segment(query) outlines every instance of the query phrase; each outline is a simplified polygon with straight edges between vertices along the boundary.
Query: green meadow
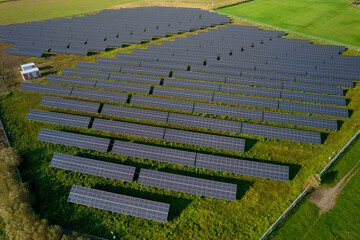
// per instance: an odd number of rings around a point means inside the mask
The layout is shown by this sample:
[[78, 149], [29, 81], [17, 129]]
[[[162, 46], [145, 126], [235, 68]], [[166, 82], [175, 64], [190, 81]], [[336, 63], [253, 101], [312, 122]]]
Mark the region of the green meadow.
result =
[[250, 2], [240, 4], [229, 7], [218, 9], [217, 12], [245, 19], [254, 22], [267, 25], [297, 33], [314, 38], [322, 39], [327, 41], [355, 47], [360, 49], [360, 9], [352, 5], [348, 5], [349, 0], [325, 0], [321, 1], [315, 0], [255, 0]]

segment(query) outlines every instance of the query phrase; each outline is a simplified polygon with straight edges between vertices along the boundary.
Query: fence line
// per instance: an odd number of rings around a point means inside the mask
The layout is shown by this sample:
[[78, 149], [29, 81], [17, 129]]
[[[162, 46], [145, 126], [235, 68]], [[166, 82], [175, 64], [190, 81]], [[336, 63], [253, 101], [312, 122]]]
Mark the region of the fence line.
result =
[[[262, 240], [266, 239], [269, 235], [278, 225], [289, 213], [303, 198], [308, 192], [311, 188], [310, 186], [311, 185], [307, 186], [303, 192], [299, 194], [299, 195], [290, 205], [280, 216], [268, 229], [258, 240]], [[353, 141], [359, 136], [360, 132], [360, 129], [346, 144], [338, 153], [322, 170], [319, 174], [320, 177], [325, 173], [340, 156]]]

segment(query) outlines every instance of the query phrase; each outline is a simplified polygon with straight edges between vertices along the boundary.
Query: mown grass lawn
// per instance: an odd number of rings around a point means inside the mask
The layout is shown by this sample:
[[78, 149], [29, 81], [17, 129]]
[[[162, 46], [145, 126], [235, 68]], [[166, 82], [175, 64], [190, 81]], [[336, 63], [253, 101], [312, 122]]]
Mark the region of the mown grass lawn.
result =
[[[293, 239], [293, 235], [301, 239], [360, 239], [360, 191], [359, 187], [360, 183], [360, 172], [358, 172], [347, 184], [338, 196], [336, 204], [333, 209], [319, 216], [319, 207], [310, 202], [309, 195], [298, 207], [294, 209], [292, 214], [283, 221], [272, 235], [271, 239]], [[360, 158], [360, 137], [358, 137], [349, 150], [345, 152], [342, 156], [328, 172], [324, 177], [324, 185], [328, 187], [334, 186], [356, 163]]]
[[360, 48], [360, 9], [353, 6], [348, 6], [349, 0], [325, 0], [321, 1], [315, 0], [256, 0], [217, 10], [218, 12], [242, 18], [262, 24], [270, 25], [278, 28], [296, 32], [302, 34], [354, 47]]
[[25, 0], [19, 0], [15, 1], [0, 1], [0, 24], [4, 25], [34, 21], [44, 20], [48, 19], [72, 16], [85, 13], [98, 11], [116, 5], [124, 4], [138, 1], [142, 1], [140, 0], [68, 0], [33, 0], [29, 1]]

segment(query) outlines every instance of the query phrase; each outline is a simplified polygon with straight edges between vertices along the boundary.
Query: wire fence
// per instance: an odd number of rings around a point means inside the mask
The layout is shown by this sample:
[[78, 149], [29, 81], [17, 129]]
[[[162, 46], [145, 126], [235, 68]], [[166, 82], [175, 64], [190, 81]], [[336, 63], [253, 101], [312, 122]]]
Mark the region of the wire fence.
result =
[[[299, 194], [299, 195], [290, 205], [281, 215], [268, 229], [258, 240], [262, 240], [266, 239], [279, 224], [291, 211], [303, 198], [309, 191], [311, 188], [311, 186], [307, 186], [303, 192]], [[336, 155], [322, 170], [318, 175], [322, 177], [324, 173], [328, 170], [341, 155], [348, 147], [360, 134], [360, 129], [346, 144]]]

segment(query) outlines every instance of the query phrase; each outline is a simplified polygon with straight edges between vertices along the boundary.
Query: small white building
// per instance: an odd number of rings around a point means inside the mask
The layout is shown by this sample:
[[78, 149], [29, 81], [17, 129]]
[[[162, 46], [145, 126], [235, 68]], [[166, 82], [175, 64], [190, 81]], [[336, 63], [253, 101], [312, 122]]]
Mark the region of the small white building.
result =
[[39, 77], [41, 77], [41, 75], [39, 69], [37, 68], [36, 67], [34, 63], [31, 63], [27, 64], [21, 65], [22, 70], [21, 73], [22, 76], [24, 81], [27, 80]]

